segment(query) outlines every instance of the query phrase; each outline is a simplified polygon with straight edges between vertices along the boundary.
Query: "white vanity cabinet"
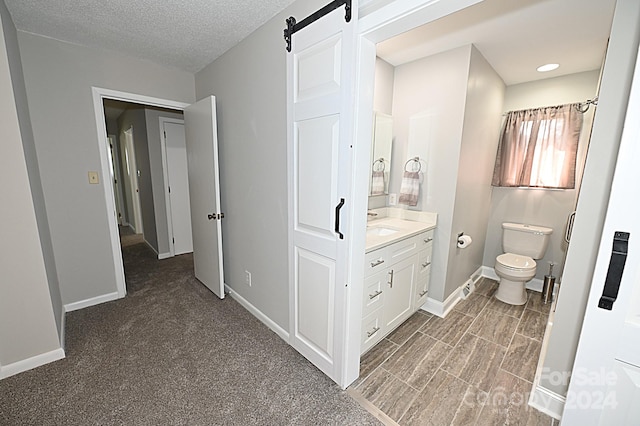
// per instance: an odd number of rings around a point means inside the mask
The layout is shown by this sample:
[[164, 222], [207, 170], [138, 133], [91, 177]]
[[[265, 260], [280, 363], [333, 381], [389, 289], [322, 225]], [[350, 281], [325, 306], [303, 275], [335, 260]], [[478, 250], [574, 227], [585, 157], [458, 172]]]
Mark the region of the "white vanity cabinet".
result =
[[361, 354], [368, 350], [405, 321], [425, 303], [429, 282], [433, 235], [434, 230], [430, 230], [394, 242], [365, 254], [365, 275], [363, 299], [363, 314], [361, 340]]

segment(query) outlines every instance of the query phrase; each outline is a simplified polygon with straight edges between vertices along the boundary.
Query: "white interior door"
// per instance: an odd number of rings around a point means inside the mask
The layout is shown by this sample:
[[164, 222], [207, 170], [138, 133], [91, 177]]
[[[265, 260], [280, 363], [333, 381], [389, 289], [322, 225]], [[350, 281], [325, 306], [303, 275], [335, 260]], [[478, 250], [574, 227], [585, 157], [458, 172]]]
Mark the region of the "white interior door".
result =
[[343, 366], [345, 357], [346, 321], [347, 307], [348, 235], [342, 239], [341, 234], [348, 226], [349, 193], [351, 182], [350, 145], [353, 139], [350, 95], [353, 83], [350, 73], [354, 59], [354, 18], [349, 25], [345, 20], [345, 11], [341, 7], [293, 35], [291, 53], [287, 55], [288, 101], [289, 218], [290, 302], [290, 344], [321, 370], [339, 384], [345, 386]]
[[118, 225], [123, 225], [123, 197], [121, 189], [122, 181], [120, 177], [120, 170], [118, 166], [117, 156], [116, 141], [115, 136], [111, 135], [107, 137], [108, 146], [108, 151], [107, 151], [110, 170], [110, 176], [114, 193], [117, 221]]
[[184, 119], [188, 164], [188, 175], [195, 277], [199, 280], [220, 298], [224, 298], [224, 285], [221, 220], [218, 157], [218, 148], [215, 97], [210, 96], [191, 105], [184, 110]]
[[171, 247], [171, 254], [176, 255], [193, 252], [191, 217], [188, 177], [188, 164], [184, 125], [183, 121], [165, 119], [161, 118], [162, 128], [165, 148], [166, 170], [166, 178], [168, 202], [169, 243]]
[[128, 181], [130, 185], [131, 203], [131, 211], [133, 218], [133, 226], [135, 233], [139, 234], [143, 233], [143, 226], [141, 204], [139, 195], [138, 176], [138, 172], [133, 135], [133, 126], [127, 130], [123, 132], [125, 139], [125, 151]]
[[[640, 200], [638, 194], [638, 183], [640, 179], [640, 143], [640, 61], [640, 53], [636, 66], [606, 218], [584, 321], [562, 420], [563, 425], [640, 425]], [[620, 280], [615, 280], [616, 262], [622, 260], [623, 252], [627, 252]], [[603, 295], [616, 297], [610, 310], [602, 307], [607, 300]], [[613, 283], [619, 282], [619, 289], [615, 295], [615, 287], [605, 286], [606, 281]], [[628, 233], [628, 241], [625, 246], [623, 233]]]

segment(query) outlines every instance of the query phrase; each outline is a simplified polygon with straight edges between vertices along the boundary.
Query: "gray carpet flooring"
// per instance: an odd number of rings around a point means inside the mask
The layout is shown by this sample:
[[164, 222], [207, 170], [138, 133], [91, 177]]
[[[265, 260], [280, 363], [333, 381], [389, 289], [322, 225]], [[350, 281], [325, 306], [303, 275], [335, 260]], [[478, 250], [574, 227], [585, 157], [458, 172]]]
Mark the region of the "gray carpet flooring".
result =
[[124, 299], [69, 313], [66, 317], [66, 358], [0, 381], [0, 425], [165, 425], [372, 425], [380, 423], [318, 370], [232, 299], [219, 300], [193, 277], [192, 257], [187, 254], [159, 262], [143, 243], [123, 244], [128, 293]]

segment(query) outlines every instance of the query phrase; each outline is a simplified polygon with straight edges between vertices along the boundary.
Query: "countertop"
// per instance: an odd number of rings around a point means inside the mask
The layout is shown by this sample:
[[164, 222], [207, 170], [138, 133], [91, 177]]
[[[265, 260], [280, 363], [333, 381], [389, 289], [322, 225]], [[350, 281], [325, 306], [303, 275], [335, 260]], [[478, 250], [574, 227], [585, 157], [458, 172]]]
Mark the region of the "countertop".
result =
[[370, 220], [367, 224], [367, 231], [378, 228], [384, 228], [396, 231], [388, 235], [373, 235], [369, 232], [367, 232], [365, 252], [369, 252], [391, 244], [395, 242], [418, 234], [425, 231], [436, 228], [436, 221], [420, 221], [408, 220], [395, 217], [383, 217], [385, 218]]

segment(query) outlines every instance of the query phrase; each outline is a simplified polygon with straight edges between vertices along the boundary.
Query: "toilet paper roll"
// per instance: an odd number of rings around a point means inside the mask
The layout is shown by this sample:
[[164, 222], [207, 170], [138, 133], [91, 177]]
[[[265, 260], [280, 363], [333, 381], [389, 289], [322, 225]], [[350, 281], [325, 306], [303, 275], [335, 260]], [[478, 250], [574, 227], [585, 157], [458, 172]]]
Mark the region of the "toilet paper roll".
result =
[[458, 238], [457, 247], [460, 248], [465, 248], [472, 244], [472, 239], [470, 236], [466, 235], [463, 235]]

